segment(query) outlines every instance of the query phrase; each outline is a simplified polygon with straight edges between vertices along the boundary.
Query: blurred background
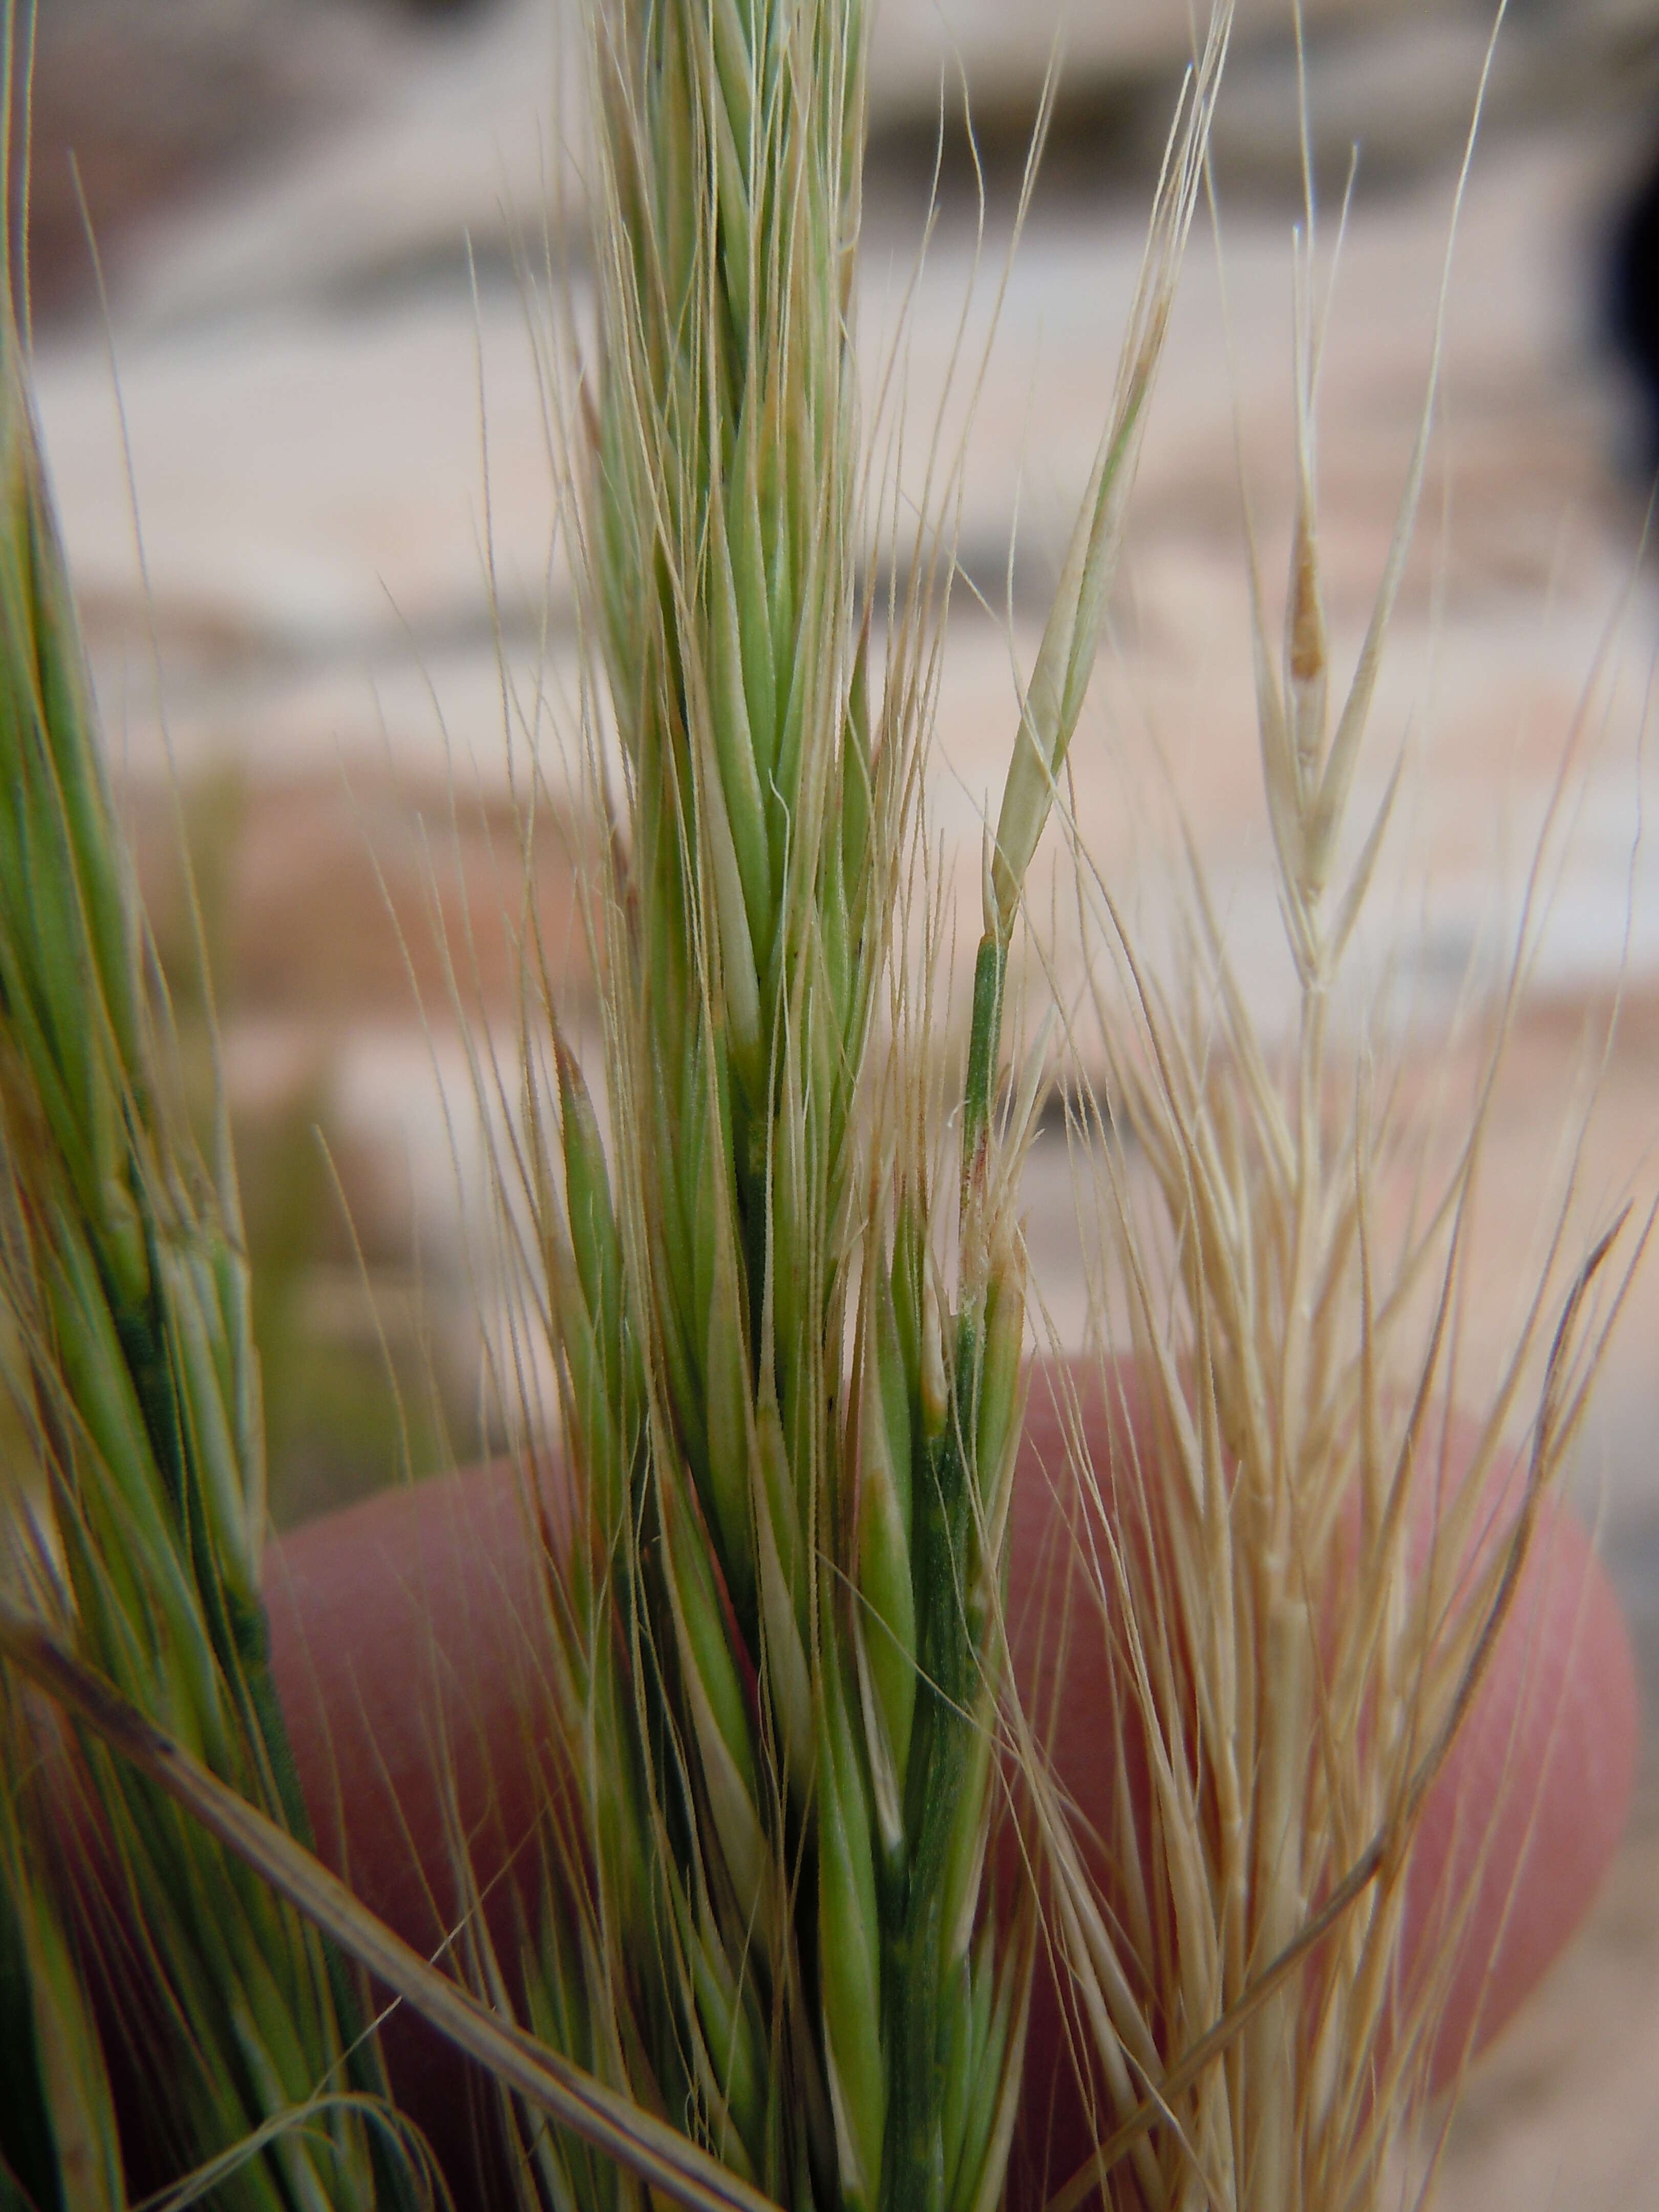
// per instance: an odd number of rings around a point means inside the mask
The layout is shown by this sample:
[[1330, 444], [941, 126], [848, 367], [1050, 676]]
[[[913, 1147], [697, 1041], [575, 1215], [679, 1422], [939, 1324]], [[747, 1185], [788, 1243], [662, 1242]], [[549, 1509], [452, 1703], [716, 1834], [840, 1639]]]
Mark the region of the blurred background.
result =
[[[578, 672], [569, 584], [556, 542], [539, 358], [550, 267], [584, 295], [580, 167], [568, 157], [570, 46], [553, 0], [41, 0], [35, 82], [33, 276], [39, 401], [105, 720], [187, 1054], [204, 1055], [208, 1012], [178, 857], [181, 828], [192, 858], [243, 1165], [279, 1520], [289, 1521], [495, 1440], [477, 1377], [493, 1321], [483, 1144], [456, 996], [510, 1049], [523, 781], [532, 744], [546, 781], [530, 850], [536, 916], [580, 1030], [592, 998], [573, 880], [591, 839], [558, 739]], [[1659, 628], [1659, 574], [1641, 549], [1659, 441], [1659, 0], [1513, 0], [1496, 55], [1454, 264], [1437, 439], [1374, 723], [1370, 797], [1405, 749], [1407, 796], [1358, 960], [1367, 1005], [1422, 1096], [1475, 1079], [1480, 1016], [1504, 992], [1541, 836], [1523, 991], [1490, 1127], [1466, 1330], [1471, 1362], [1496, 1357], [1570, 1179], [1580, 1228], [1659, 1185], [1659, 860], [1641, 826], [1659, 793], [1644, 728]], [[915, 289], [889, 428], [921, 454], [936, 419], [964, 459], [956, 609], [929, 806], [955, 861], [964, 944], [977, 928], [980, 848], [1052, 578], [1104, 415], [1156, 167], [1191, 38], [1185, 0], [1074, 0], [1048, 157], [994, 331], [1027, 146], [1060, 21], [1059, 0], [884, 0], [877, 24], [860, 326], [872, 392]], [[1290, 517], [1293, 227], [1302, 209], [1297, 57], [1287, 0], [1243, 0], [1214, 149], [1221, 234], [1195, 233], [1151, 428], [1111, 641], [1075, 752], [1077, 816], [1091, 850], [1153, 934], [1170, 901], [1179, 801], [1247, 987], [1271, 1035], [1290, 1004], [1255, 750], [1240, 465], [1274, 598]], [[1492, 27], [1487, 0], [1306, 0], [1305, 75], [1323, 282], [1352, 180], [1322, 382], [1322, 557], [1339, 662], [1352, 665], [1384, 559], [1424, 393], [1455, 178]], [[1659, 2202], [1659, 1763], [1649, 1756], [1641, 1818], [1591, 1929], [1482, 2069], [1443, 2146], [1446, 2205], [1604, 2212]], [[1659, 1708], [1659, 1272], [1650, 1267], [1624, 1314], [1580, 1462]], [[1030, 1237], [1056, 1331], [1081, 1336], [1086, 1279], [1060, 1115], [1030, 1164]], [[1035, 893], [1065, 989], [1078, 959], [1053, 872]], [[936, 172], [939, 220], [916, 270]]]

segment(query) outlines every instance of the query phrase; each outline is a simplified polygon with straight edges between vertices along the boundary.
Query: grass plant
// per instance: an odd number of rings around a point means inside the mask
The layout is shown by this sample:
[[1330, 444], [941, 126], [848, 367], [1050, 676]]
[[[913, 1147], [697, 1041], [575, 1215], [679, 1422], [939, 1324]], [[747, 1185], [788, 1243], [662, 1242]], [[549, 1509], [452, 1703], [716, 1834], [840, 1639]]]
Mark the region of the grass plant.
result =
[[[165, 1006], [154, 994], [92, 720], [74, 611], [52, 524], [27, 393], [26, 343], [8, 305], [0, 330], [0, 1382], [8, 1410], [3, 1574], [8, 1592], [58, 1623], [86, 1662], [295, 1835], [309, 1832], [269, 1669], [259, 1575], [265, 1516], [260, 1398], [234, 1171], [225, 1143], [210, 1168], [190, 1145], [171, 1085]], [[23, 2150], [0, 2164], [9, 2202], [101, 2204], [122, 2201], [107, 2094], [85, 2000], [74, 2001], [68, 1962], [94, 1942], [106, 1950], [103, 2001], [134, 2051], [160, 2034], [153, 2089], [167, 2137], [192, 2164], [331, 2086], [374, 2096], [381, 2088], [356, 1991], [336, 1955], [241, 1865], [92, 1741], [77, 1747], [75, 1814], [59, 1747], [40, 1746], [8, 1680], [5, 1856], [21, 1886], [8, 1892], [8, 2048], [34, 2055], [19, 2067]], [[225, 2203], [341, 2207], [404, 2200], [408, 2185], [344, 2104], [276, 2136], [220, 2186]], [[77, 1858], [101, 1909], [71, 1932], [52, 1870]], [[3, 26], [7, 118], [27, 71], [9, 8]], [[45, 1847], [70, 1822], [66, 1850]]]
[[[1577, 1273], [1558, 1319], [1543, 1285], [1486, 1416], [1457, 1441], [1449, 1398], [1479, 1115], [1446, 1184], [1399, 1238], [1383, 1237], [1373, 1200], [1392, 1101], [1369, 1052], [1333, 1043], [1331, 1006], [1395, 784], [1356, 840], [1346, 821], [1378, 663], [1403, 569], [1429, 434], [1422, 434], [1359, 666], [1339, 708], [1318, 581], [1311, 275], [1298, 327], [1298, 495], [1282, 652], [1254, 565], [1261, 752], [1300, 1017], [1287, 1073], [1254, 1029], [1197, 874], [1172, 981], [1138, 947], [1116, 890], [1074, 851], [1091, 1000], [1064, 1028], [1074, 1072], [1102, 1071], [1086, 1101], [1104, 1245], [1130, 1320], [1133, 1361], [1101, 1363], [1099, 1422], [1073, 1400], [1066, 1634], [1104, 1636], [1121, 1749], [1117, 1826], [1091, 1836], [1075, 1820], [1020, 1708], [1004, 1614], [1030, 1297], [1018, 1175], [1050, 1048], [1004, 1041], [1012, 956], [1038, 840], [1063, 800], [1121, 543], [1138, 450], [1194, 210], [1231, 11], [1218, 4], [1172, 134], [1101, 447], [1028, 681], [994, 833], [964, 1053], [947, 1079], [936, 1051], [944, 932], [922, 810], [957, 483], [947, 463], [917, 524], [871, 489], [860, 426], [854, 328], [867, 31], [860, 0], [591, 0], [585, 20], [599, 336], [545, 356], [585, 652], [574, 750], [609, 839], [587, 885], [601, 1024], [592, 1049], [561, 1026], [556, 973], [526, 926], [520, 1051], [476, 1050], [483, 1101], [501, 1129], [495, 1195], [516, 1318], [490, 1386], [517, 1440], [544, 1601], [544, 1653], [525, 1688], [543, 1801], [518, 1869], [518, 1940], [465, 1930], [470, 1993], [383, 1929], [311, 1852], [271, 1679], [259, 1578], [263, 1450], [240, 1218], [228, 1147], [198, 1159], [176, 1109], [167, 1008], [116, 838], [27, 398], [27, 344], [8, 321], [0, 390], [0, 1358], [9, 1403], [0, 1561], [0, 2209], [125, 2203], [122, 2155], [104, 2051], [109, 2036], [155, 2051], [184, 2188], [225, 2204], [400, 2204], [431, 2185], [398, 2119], [347, 1960], [434, 2020], [488, 2070], [514, 2151], [501, 2184], [526, 2207], [690, 2203], [991, 2212], [1007, 2184], [1033, 1975], [1061, 1961], [1098, 2153], [1055, 2201], [1358, 2212], [1378, 2203], [1426, 2078], [1441, 1989], [1402, 1980], [1407, 1851], [1424, 1796], [1479, 1686], [1587, 1386], [1576, 1328], [1606, 1241]], [[1492, 1482], [1523, 1391], [1543, 1373], [1529, 1463], [1496, 1535]], [[78, 1802], [66, 1881], [45, 1848]], [[1150, 1169], [1150, 1198], [1115, 1136], [1132, 1127]]]
[[[1407, 1973], [1409, 1848], [1422, 1808], [1485, 1677], [1583, 1407], [1609, 1318], [1591, 1302], [1623, 1216], [1563, 1275], [1567, 1206], [1497, 1381], [1477, 1415], [1462, 1392], [1457, 1352], [1465, 1262], [1488, 1111], [1535, 920], [1529, 909], [1469, 1121], [1437, 1182], [1422, 1172], [1405, 1221], [1383, 1224], [1383, 1192], [1423, 1141], [1398, 1099], [1387, 1047], [1340, 981], [1401, 781], [1398, 759], [1367, 822], [1346, 821], [1374, 690], [1417, 514], [1440, 349], [1382, 575], [1346, 695], [1335, 696], [1321, 588], [1314, 410], [1320, 331], [1310, 199], [1298, 270], [1295, 505], [1281, 640], [1272, 637], [1253, 544], [1251, 586], [1260, 746], [1280, 910], [1297, 993], [1294, 1042], [1282, 1067], [1262, 1043], [1194, 862], [1173, 982], [1147, 957], [1112, 889], [1077, 852], [1079, 900], [1091, 943], [1085, 1064], [1102, 1072], [1080, 1106], [1103, 1257], [1128, 1333], [1082, 1389], [1112, 1408], [1109, 1449], [1090, 1444], [1075, 1391], [1069, 1408], [1088, 1567], [1073, 1577], [1079, 1635], [1107, 1638], [1125, 1773], [1115, 1826], [1085, 1846], [1055, 1820], [1055, 1897], [1071, 1963], [1077, 2037], [1098, 2095], [1099, 2153], [1051, 2199], [1052, 2212], [1104, 2193], [1115, 2205], [1363, 2208], [1400, 2189], [1401, 2116], [1424, 2109], [1468, 1899], [1441, 1905]], [[1128, 1787], [1129, 1767], [1145, 1763], [1150, 1808]], [[1125, 1130], [1147, 1169], [1139, 1182], [1125, 1168]], [[1514, 1459], [1516, 1413], [1527, 1414], [1527, 1447]]]
[[[861, 9], [696, 9], [594, 11], [600, 314], [591, 451], [571, 471], [585, 611], [608, 679], [609, 715], [589, 701], [592, 788], [605, 790], [599, 747], [613, 726], [622, 757], [613, 872], [600, 885], [611, 1154], [547, 991], [527, 1034], [525, 1182], [574, 1487], [571, 1547], [550, 1557], [574, 1813], [550, 1876], [535, 2025], [690, 2130], [779, 2202], [966, 2209], [998, 2202], [1015, 2111], [1033, 1948], [1029, 1906], [1004, 1925], [982, 1893], [1007, 1674], [999, 1608], [1024, 1331], [1024, 1261], [1014, 1206], [1026, 1117], [1000, 1115], [1003, 976], [1021, 885], [1087, 684], [1134, 441], [1197, 181], [1219, 29], [1170, 163], [1124, 383], [1021, 721], [974, 997], [956, 1189], [936, 1173], [900, 929], [925, 742], [930, 578], [919, 554], [907, 601], [877, 609], [860, 580], [859, 447], [851, 325], [864, 94]], [[566, 2161], [552, 2185], [584, 2199], [594, 2182]], [[878, 683], [870, 642], [878, 613], [889, 643]]]
[[[1019, 1421], [1025, 1285], [1016, 1191], [1032, 1099], [1004, 1110], [1001, 1031], [1006, 960], [1021, 892], [1087, 686], [1146, 399], [1198, 180], [1226, 18], [1218, 20], [1167, 163], [1121, 382], [1019, 722], [976, 964], [955, 1180], [940, 1171], [905, 939], [941, 571], [924, 538], [884, 608], [862, 592], [850, 322], [863, 95], [860, 10], [611, 9], [593, 15], [601, 204], [598, 389], [570, 525], [611, 711], [589, 700], [590, 787], [605, 793], [601, 747], [613, 724], [622, 760], [613, 873], [599, 885], [611, 1154], [546, 992], [525, 1042], [532, 1300], [543, 1279], [574, 1485], [571, 1549], [550, 1555], [575, 1811], [550, 1874], [537, 2026], [668, 2112], [778, 2201], [964, 2209], [998, 2202], [1014, 2120], [1034, 1944], [1029, 1899], [1002, 1922], [982, 1889], [988, 1839], [1003, 1785], [1005, 1530]], [[580, 2199], [593, 2183], [565, 2164], [553, 2185]], [[887, 665], [870, 665], [879, 617]]]

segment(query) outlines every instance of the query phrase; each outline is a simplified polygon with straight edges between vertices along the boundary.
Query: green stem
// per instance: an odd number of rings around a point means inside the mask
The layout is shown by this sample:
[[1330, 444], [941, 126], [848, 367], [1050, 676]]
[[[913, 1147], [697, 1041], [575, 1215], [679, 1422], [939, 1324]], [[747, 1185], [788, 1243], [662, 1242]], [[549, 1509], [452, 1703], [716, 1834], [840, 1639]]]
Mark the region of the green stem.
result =
[[981, 1654], [967, 1599], [972, 1575], [974, 1457], [983, 1364], [984, 1283], [979, 1239], [972, 1231], [984, 1200], [992, 1105], [1000, 1060], [1006, 965], [1006, 941], [994, 929], [982, 939], [977, 956], [964, 1097], [962, 1183], [963, 1278], [958, 1313], [951, 1420], [924, 1449], [916, 1498], [915, 1579], [920, 1680], [907, 1785], [906, 1826], [913, 1841], [903, 1907], [888, 1948], [887, 1978], [895, 2016], [883, 2203], [893, 2212], [940, 2212], [946, 2198], [943, 2124], [946, 2057], [941, 2016], [950, 1931], [944, 1923], [951, 1848], [963, 1819], [978, 1819], [979, 1807], [964, 1805]]
[[964, 1197], [979, 1160], [988, 1133], [1000, 1052], [1006, 961], [1006, 942], [994, 931], [981, 939], [976, 959], [964, 1106], [963, 1164]]
[[953, 1417], [941, 1436], [926, 1448], [922, 1480], [917, 1487], [916, 1581], [920, 1681], [907, 1791], [906, 1823], [914, 1842], [902, 1919], [889, 1947], [888, 1978], [895, 2014], [883, 2201], [889, 2212], [943, 2212], [945, 2179], [942, 2121], [945, 2082], [945, 2049], [941, 2019], [949, 1931], [944, 1923], [947, 1872], [959, 1823], [979, 1811], [963, 1805], [980, 1659], [967, 1602], [972, 1565], [972, 1454], [982, 1359], [979, 1328], [970, 1315], [958, 1322]]

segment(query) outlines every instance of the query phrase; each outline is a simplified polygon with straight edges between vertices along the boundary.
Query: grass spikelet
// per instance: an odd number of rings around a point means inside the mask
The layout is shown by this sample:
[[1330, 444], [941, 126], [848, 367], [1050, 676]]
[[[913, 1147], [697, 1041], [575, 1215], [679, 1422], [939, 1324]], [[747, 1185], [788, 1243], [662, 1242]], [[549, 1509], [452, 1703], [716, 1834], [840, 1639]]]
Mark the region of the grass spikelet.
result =
[[[574, 1635], [562, 1674], [579, 1701], [568, 1732], [591, 1747], [578, 1837], [637, 1821], [641, 1887], [577, 1849], [551, 1870], [556, 1908], [589, 1932], [582, 1973], [613, 2010], [605, 2036], [627, 2084], [783, 2201], [912, 2209], [994, 2203], [1008, 2150], [1033, 1952], [1028, 1917], [999, 1929], [984, 1897], [1007, 1683], [1000, 1612], [1008, 1493], [1020, 1424], [1026, 1285], [1013, 1197], [1030, 1110], [1000, 1110], [1003, 992], [1009, 937], [1091, 666], [1148, 392], [1194, 200], [1229, 17], [1220, 9], [1172, 143], [1116, 403], [1018, 728], [972, 1013], [956, 1206], [937, 1208], [927, 1114], [912, 1111], [928, 1048], [910, 1003], [902, 920], [927, 705], [927, 553], [894, 605], [879, 678], [856, 580], [861, 525], [850, 319], [863, 109], [863, 21], [848, 0], [806, 9], [756, 5], [593, 10], [601, 305], [589, 453], [576, 457], [572, 538], [591, 560], [590, 629], [606, 679], [589, 713], [615, 727], [623, 771], [615, 873], [603, 886], [610, 1159], [601, 1165], [568, 1048], [556, 1042], [556, 1114], [527, 1036], [532, 1123], [561, 1162], [529, 1177], [543, 1250], [564, 1250], [552, 1346], [578, 1484], [574, 1571], [553, 1559], [553, 1616]], [[595, 1206], [620, 1237], [620, 1295], [581, 1248]], [[764, 2113], [723, 2082], [789, 2081]], [[892, 1040], [877, 1049], [872, 1015], [887, 998]]]
[[[562, 1158], [530, 1178], [542, 1249], [574, 1249], [552, 1341], [578, 1489], [575, 1573], [554, 1560], [553, 1615], [574, 1634], [562, 1674], [580, 1702], [569, 1729], [593, 1748], [579, 1836], [636, 1820], [646, 1882], [620, 1893], [604, 1863], [567, 1852], [551, 1887], [592, 1946], [581, 1971], [616, 2011], [605, 2037], [629, 2085], [786, 2202], [941, 2208], [994, 2203], [1008, 2148], [1032, 1951], [1027, 1926], [999, 1932], [982, 1894], [1006, 1681], [1000, 1616], [1003, 1528], [1020, 1411], [1024, 1263], [1011, 1205], [1024, 1134], [995, 1116], [1006, 939], [1091, 660], [1144, 404], [1192, 204], [1226, 25], [1222, 15], [1176, 139], [1121, 392], [1025, 716], [1000, 849], [998, 918], [975, 1008], [952, 1285], [919, 1128], [896, 1146], [879, 1100], [914, 1085], [898, 913], [928, 690], [915, 588], [878, 682], [856, 579], [860, 537], [850, 294], [862, 134], [863, 21], [852, 4], [796, 9], [757, 5], [594, 11], [602, 303], [592, 434], [571, 532], [592, 559], [591, 617], [624, 770], [617, 872], [604, 887], [610, 1162], [600, 1167], [568, 1048], [555, 1045], [558, 1112], [532, 1071], [530, 1120]], [[621, 1246], [620, 1297], [601, 1295], [577, 1224], [602, 1180]], [[872, 1010], [888, 993], [900, 1019], [891, 1068], [872, 1047]], [[791, 2083], [763, 2113], [726, 2079]]]
[[[592, 20], [606, 220], [597, 437], [582, 528], [599, 564], [596, 608], [628, 786], [624, 873], [608, 895], [623, 950], [611, 962], [609, 1066], [623, 1291], [601, 1365], [628, 1375], [629, 1518], [579, 1642], [618, 1653], [601, 1774], [628, 1767], [637, 1814], [658, 1838], [641, 1924], [615, 1911], [604, 1869], [564, 1869], [565, 1885], [596, 1886], [580, 1915], [611, 1949], [597, 1978], [630, 2015], [611, 2040], [646, 2061], [634, 2089], [693, 2114], [692, 2131], [731, 2155], [733, 2124], [748, 2171], [785, 2201], [939, 2204], [961, 2144], [944, 2141], [941, 1914], [973, 1926], [979, 1875], [949, 1856], [928, 1793], [916, 1787], [916, 1675], [941, 1613], [959, 1610], [967, 1525], [926, 1577], [911, 1559], [909, 1503], [923, 1419], [898, 1357], [890, 1298], [860, 1316], [861, 1385], [844, 1394], [840, 1366], [860, 1249], [848, 1201], [868, 1177], [857, 1107], [914, 732], [872, 716], [854, 580], [856, 449], [848, 289], [862, 134], [863, 27], [858, 9], [758, 7], [597, 13]], [[743, 2118], [710, 2063], [741, 2020], [768, 2023], [738, 2072], [793, 2084], [785, 2101]], [[586, 1431], [569, 1343], [556, 1343], [576, 1464], [595, 1469], [600, 1420]], [[560, 1118], [566, 1203], [574, 1208], [586, 1150], [568, 1081]], [[714, 2008], [678, 1933], [695, 1922], [711, 1971], [740, 2001]], [[872, 1292], [890, 1263], [878, 1218], [861, 1263]], [[956, 1436], [949, 1480], [964, 1503], [973, 1457]]]
[[[1090, 1848], [1066, 1835], [1055, 1852], [1056, 1882], [1102, 2149], [1051, 2201], [1051, 2212], [1096, 2200], [1127, 2207], [1370, 2208], [1399, 2185], [1401, 2135], [1427, 2094], [1443, 1978], [1407, 1942], [1407, 1869], [1417, 1817], [1489, 1663], [1596, 1355], [1578, 1341], [1585, 1299], [1618, 1235], [1608, 1231], [1549, 1306], [1542, 1282], [1482, 1418], [1452, 1418], [1456, 1309], [1490, 1079], [1445, 1185], [1397, 1242], [1378, 1229], [1381, 1179], [1402, 1143], [1376, 1037], [1333, 1032], [1341, 964], [1370, 882], [1400, 779], [1396, 764], [1371, 821], [1351, 833], [1348, 805], [1422, 482], [1438, 350], [1393, 538], [1353, 676], [1335, 707], [1319, 576], [1313, 401], [1318, 372], [1310, 204], [1297, 283], [1297, 481], [1282, 642], [1276, 649], [1253, 550], [1251, 583], [1261, 767], [1299, 1018], [1283, 1064], [1256, 1032], [1198, 879], [1171, 981], [1137, 943], [1112, 890], [1083, 867], [1097, 949], [1089, 1045], [1113, 1118], [1092, 1103], [1103, 1231], [1130, 1319], [1130, 1351], [1085, 1386], [1109, 1414], [1078, 1460], [1093, 1516], [1076, 1633], [1108, 1638], [1119, 1700], [1111, 1719], [1146, 1769], [1152, 1801]], [[1530, 1376], [1539, 1391], [1529, 1452], [1505, 1487], [1504, 1432]], [[1132, 1177], [1115, 1133], [1138, 1139], [1147, 1171]]]

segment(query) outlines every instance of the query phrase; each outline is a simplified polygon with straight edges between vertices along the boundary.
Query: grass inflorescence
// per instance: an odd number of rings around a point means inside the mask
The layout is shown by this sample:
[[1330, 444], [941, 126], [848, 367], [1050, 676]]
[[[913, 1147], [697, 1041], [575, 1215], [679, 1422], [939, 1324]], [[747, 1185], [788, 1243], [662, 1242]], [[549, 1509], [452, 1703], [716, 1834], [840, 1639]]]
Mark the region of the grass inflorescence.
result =
[[[52, 523], [27, 392], [25, 344], [9, 311], [0, 329], [0, 1372], [8, 1436], [3, 1566], [7, 1595], [56, 1623], [86, 1664], [295, 1836], [309, 1832], [270, 1670], [259, 1576], [265, 1516], [260, 1397], [234, 1173], [225, 1146], [210, 1167], [198, 1157], [178, 1109], [163, 1003], [155, 995], [94, 727], [73, 607]], [[94, 1739], [80, 1743], [71, 1785], [7, 1676], [6, 1688], [8, 1917], [8, 2099], [16, 2096], [23, 2151], [6, 2162], [19, 2203], [121, 2203], [109, 2089], [88, 2008], [68, 1965], [78, 1945], [105, 1951], [102, 2001], [134, 2051], [150, 2043], [158, 2060], [149, 2081], [164, 2138], [193, 2164], [330, 2086], [348, 2095], [240, 2161], [220, 2190], [225, 2203], [355, 2206], [402, 2200], [407, 2185], [356, 2106], [385, 2093], [356, 1990], [337, 1954], [240, 1864]], [[77, 1926], [56, 1877], [79, 1856]], [[9, 9], [4, 65], [9, 94], [15, 64]]]

